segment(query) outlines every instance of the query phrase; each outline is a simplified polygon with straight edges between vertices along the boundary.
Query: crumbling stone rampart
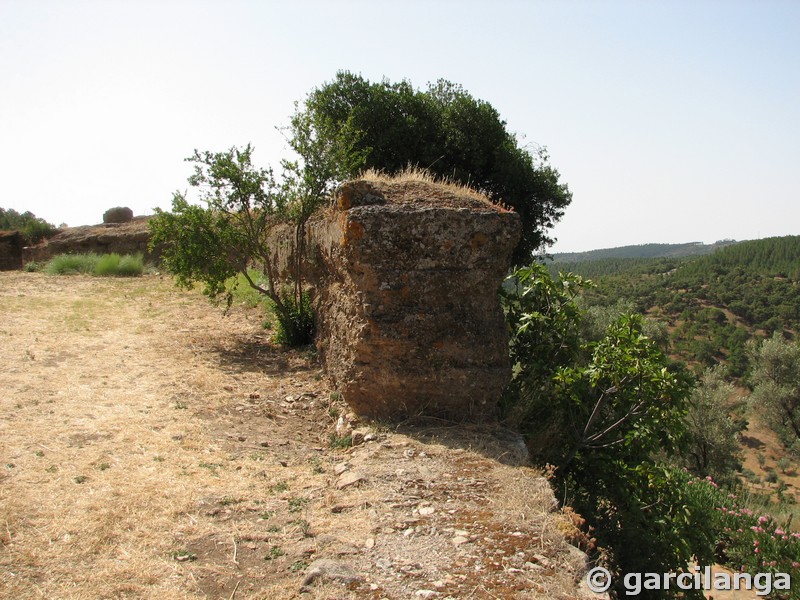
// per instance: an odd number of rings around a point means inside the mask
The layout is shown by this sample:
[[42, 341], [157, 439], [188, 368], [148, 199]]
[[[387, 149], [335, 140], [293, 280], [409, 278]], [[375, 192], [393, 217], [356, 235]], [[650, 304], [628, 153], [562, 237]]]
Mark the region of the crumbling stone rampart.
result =
[[0, 231], [0, 271], [22, 269], [22, 254], [23, 242], [21, 234], [17, 231]]
[[318, 346], [326, 370], [350, 406], [360, 415], [393, 419], [422, 414], [474, 420], [491, 415], [510, 376], [508, 337], [497, 293], [521, 231], [519, 216], [466, 189], [421, 181], [354, 181], [342, 187], [333, 208], [308, 223], [308, 244], [311, 278], [317, 290]]
[[150, 235], [147, 225], [148, 217], [136, 217], [133, 221], [126, 223], [108, 223], [100, 225], [65, 228], [53, 237], [34, 246], [23, 249], [23, 262], [48, 260], [54, 256], [67, 253], [91, 253], [104, 254], [108, 253], [129, 254], [142, 253], [146, 261], [155, 263], [159, 254], [151, 252], [148, 247]]

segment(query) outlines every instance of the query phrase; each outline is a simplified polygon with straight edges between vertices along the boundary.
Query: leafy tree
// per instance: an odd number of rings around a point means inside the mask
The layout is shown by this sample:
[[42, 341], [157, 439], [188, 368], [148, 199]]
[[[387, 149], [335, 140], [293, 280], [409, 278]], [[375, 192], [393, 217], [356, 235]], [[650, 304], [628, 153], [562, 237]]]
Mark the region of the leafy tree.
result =
[[765, 340], [759, 345], [751, 345], [751, 359], [753, 367], [750, 380], [753, 390], [751, 397], [751, 403], [764, 417], [767, 423], [776, 433], [783, 444], [788, 448], [800, 451], [800, 344], [785, 340], [780, 333], [775, 333], [771, 339]]
[[696, 475], [702, 477], [710, 476], [719, 481], [729, 481], [735, 471], [741, 468], [739, 434], [747, 426], [745, 421], [731, 419], [731, 400], [735, 393], [735, 388], [724, 379], [722, 367], [718, 366], [706, 370], [689, 398], [686, 421], [687, 427], [687, 442], [682, 451], [688, 469]]
[[513, 379], [504, 402], [505, 413], [519, 422], [536, 460], [557, 466], [556, 476], [571, 505], [596, 527], [596, 534], [618, 575], [629, 572], [666, 572], [685, 567], [690, 559], [711, 560], [714, 533], [694, 522], [688, 498], [673, 467], [659, 462], [657, 457], [676, 452], [685, 434], [686, 399], [690, 388], [687, 375], [670, 367], [668, 359], [645, 333], [641, 316], [625, 314], [611, 322], [601, 339], [587, 342], [581, 338], [583, 316], [573, 300], [586, 282], [572, 275], [555, 282], [542, 265], [534, 265], [515, 271], [514, 284], [505, 285], [504, 303], [511, 332]]
[[513, 331], [510, 341], [510, 353], [512, 360], [513, 378], [505, 391], [501, 409], [505, 419], [518, 427], [529, 428], [534, 423], [541, 425], [530, 438], [530, 442], [540, 449], [540, 455], [559, 442], [565, 430], [564, 413], [551, 400], [555, 388], [554, 375], [560, 367], [573, 364], [578, 358], [582, 320], [581, 312], [575, 300], [580, 291], [591, 284], [578, 276], [566, 275], [557, 281], [548, 275], [540, 264], [533, 264], [516, 270], [503, 287], [501, 292], [506, 319]]
[[50, 237], [55, 234], [57, 230], [55, 226], [36, 216], [29, 211], [20, 214], [13, 209], [6, 209], [0, 208], [0, 230], [19, 230], [24, 240], [29, 244], [34, 244], [45, 238]]
[[[270, 236], [278, 225], [298, 222], [311, 211], [301, 204], [308, 199], [305, 195], [288, 199], [285, 185], [278, 185], [270, 169], [259, 169], [252, 164], [252, 146], [215, 153], [195, 151], [187, 160], [195, 164], [195, 173], [189, 177], [189, 183], [200, 190], [200, 197], [207, 207], [191, 204], [184, 193], [174, 192], [171, 213], [155, 208], [156, 216], [150, 220], [151, 247], [160, 247], [163, 265], [176, 276], [177, 284], [189, 288], [196, 282], [204, 284], [204, 293], [212, 298], [225, 295], [230, 306], [232, 294], [227, 282], [238, 273], [249, 286], [270, 299], [274, 306], [283, 338], [291, 346], [309, 342], [313, 331], [309, 302], [301, 286], [299, 274], [293, 293], [280, 290], [273, 241]], [[264, 277], [255, 277], [251, 268], [257, 266]]]
[[426, 91], [415, 90], [409, 81], [372, 83], [360, 76], [340, 71], [334, 80], [312, 91], [302, 105], [298, 106], [289, 128], [289, 140], [306, 164], [315, 164], [320, 177], [330, 180], [353, 177], [368, 168], [394, 173], [411, 165], [474, 187], [511, 206], [520, 214], [523, 225], [523, 237], [515, 252], [517, 264], [527, 264], [535, 251], [552, 241], [546, 231], [560, 219], [572, 199], [567, 185], [559, 181], [559, 173], [550, 164], [546, 150], [541, 149], [532, 154], [519, 144], [497, 112], [488, 102], [476, 99], [460, 86], [444, 80], [429, 85]]

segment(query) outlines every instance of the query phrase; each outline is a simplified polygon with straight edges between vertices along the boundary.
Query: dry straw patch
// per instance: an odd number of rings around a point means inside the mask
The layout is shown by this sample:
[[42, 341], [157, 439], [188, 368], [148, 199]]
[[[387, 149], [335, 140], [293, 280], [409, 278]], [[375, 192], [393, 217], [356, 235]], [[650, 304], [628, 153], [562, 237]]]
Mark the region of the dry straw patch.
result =
[[449, 206], [478, 209], [508, 210], [507, 208], [495, 202], [486, 194], [477, 189], [449, 179], [444, 177], [438, 177], [423, 169], [416, 167], [409, 167], [394, 175], [390, 175], [371, 169], [365, 171], [357, 181], [345, 185], [351, 185], [360, 181], [364, 181], [382, 192], [389, 201], [393, 203], [435, 202]]

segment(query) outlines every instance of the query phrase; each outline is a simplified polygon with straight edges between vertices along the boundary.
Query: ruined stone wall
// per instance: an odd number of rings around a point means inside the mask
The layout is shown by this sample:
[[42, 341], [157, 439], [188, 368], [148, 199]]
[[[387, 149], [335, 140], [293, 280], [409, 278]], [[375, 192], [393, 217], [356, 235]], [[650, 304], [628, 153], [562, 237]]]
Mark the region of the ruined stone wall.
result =
[[23, 243], [21, 235], [18, 231], [0, 231], [0, 271], [15, 270], [22, 268], [22, 251]]
[[23, 252], [24, 262], [48, 260], [58, 254], [92, 253], [103, 254], [107, 253], [130, 254], [142, 253], [147, 262], [155, 262], [158, 257], [148, 250], [150, 235], [147, 225], [148, 217], [138, 217], [128, 223], [108, 223], [100, 225], [66, 228], [55, 236], [35, 246], [25, 248]]
[[508, 337], [497, 293], [521, 231], [520, 218], [468, 190], [416, 181], [373, 182], [359, 181], [343, 186], [335, 206], [308, 224], [309, 271], [316, 286], [318, 322], [318, 346], [326, 370], [350, 406], [360, 415], [393, 419], [422, 414], [474, 420], [493, 414], [503, 388], [509, 381]]

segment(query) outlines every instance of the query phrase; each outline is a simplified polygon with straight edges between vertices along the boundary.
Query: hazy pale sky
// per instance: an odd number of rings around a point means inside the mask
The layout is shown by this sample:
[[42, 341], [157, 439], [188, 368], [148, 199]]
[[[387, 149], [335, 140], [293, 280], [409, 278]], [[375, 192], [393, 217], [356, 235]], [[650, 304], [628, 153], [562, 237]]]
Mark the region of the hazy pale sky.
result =
[[29, 210], [51, 222], [76, 225], [100, 222], [105, 208], [125, 204], [141, 215], [170, 206], [172, 191], [186, 189], [191, 166], [183, 161], [195, 148], [216, 151], [252, 142], [257, 163], [276, 165], [289, 152], [277, 126], [287, 125], [295, 101], [334, 76], [337, 70], [350, 70], [371, 79], [410, 80], [417, 88], [442, 77], [461, 84], [476, 97], [489, 101], [524, 142], [548, 147], [552, 163], [572, 189], [574, 201], [552, 233], [559, 239], [552, 251], [573, 251], [651, 242], [712, 241], [800, 234], [800, 2], [754, 1], [658, 2], [632, 1], [348, 1], [308, 2], [149, 0], [0, 0], [0, 207]]

